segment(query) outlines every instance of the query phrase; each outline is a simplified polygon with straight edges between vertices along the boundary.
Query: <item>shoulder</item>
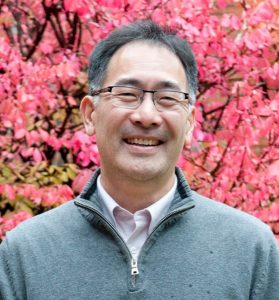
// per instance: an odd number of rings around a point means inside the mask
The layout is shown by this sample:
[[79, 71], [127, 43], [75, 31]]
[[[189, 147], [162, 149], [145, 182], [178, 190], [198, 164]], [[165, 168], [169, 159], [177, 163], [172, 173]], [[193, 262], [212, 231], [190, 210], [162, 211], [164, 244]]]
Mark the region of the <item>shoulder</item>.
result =
[[238, 209], [233, 208], [228, 205], [206, 197], [192, 191], [192, 194], [196, 204], [196, 208], [200, 214], [203, 214], [211, 218], [216, 219], [216, 221], [220, 220], [221, 221], [225, 219], [228, 221], [235, 221], [247, 223], [251, 224], [253, 226], [257, 226], [265, 228], [269, 227], [257, 218], [249, 214]]
[[192, 228], [196, 239], [201, 243], [204, 243], [218, 251], [220, 260], [226, 258], [230, 255], [237, 258], [244, 263], [254, 261], [259, 269], [262, 268], [266, 274], [268, 266], [271, 262], [277, 269], [279, 266], [279, 250], [277, 242], [274, 235], [269, 226], [257, 218], [249, 214], [219, 202], [200, 195], [196, 192], [192, 192], [192, 196], [196, 204], [195, 208], [191, 210], [191, 214], [188, 221], [189, 228]]
[[259, 219], [251, 215], [214, 200], [205, 197], [193, 191], [192, 196], [196, 204], [195, 208], [189, 211], [189, 216], [185, 218], [188, 232], [191, 228], [192, 238], [190, 241], [196, 252], [200, 251], [205, 258], [209, 250], [216, 255], [216, 266], [220, 266], [229, 273], [237, 274], [242, 282], [246, 282], [244, 278], [250, 278], [249, 282], [253, 296], [263, 299], [277, 299], [278, 292], [279, 268], [279, 254], [277, 242], [270, 228]]
[[49, 233], [49, 235], [53, 236], [59, 233], [63, 234], [70, 230], [73, 226], [78, 223], [74, 221], [80, 216], [72, 200], [64, 204], [63, 204], [58, 207], [41, 214], [33, 217], [21, 223], [11, 231], [7, 233], [6, 239], [10, 241], [15, 241], [18, 243], [25, 241], [25, 245], [27, 240], [34, 240], [43, 236], [47, 237]]
[[41, 224], [53, 222], [58, 223], [60, 223], [69, 219], [69, 217], [74, 216], [75, 214], [75, 210], [73, 202], [73, 200], [70, 201], [50, 210], [39, 215], [33, 217], [25, 221], [18, 225], [18, 227], [35, 226], [39, 223]]
[[198, 219], [206, 226], [210, 229], [218, 233], [227, 234], [228, 238], [232, 238], [237, 237], [237, 239], [245, 239], [247, 242], [253, 240], [263, 241], [274, 240], [274, 236], [268, 225], [267, 225], [257, 218], [247, 213], [231, 207], [215, 200], [210, 199], [192, 191], [193, 199], [195, 200], [196, 206], [193, 212], [193, 216]]

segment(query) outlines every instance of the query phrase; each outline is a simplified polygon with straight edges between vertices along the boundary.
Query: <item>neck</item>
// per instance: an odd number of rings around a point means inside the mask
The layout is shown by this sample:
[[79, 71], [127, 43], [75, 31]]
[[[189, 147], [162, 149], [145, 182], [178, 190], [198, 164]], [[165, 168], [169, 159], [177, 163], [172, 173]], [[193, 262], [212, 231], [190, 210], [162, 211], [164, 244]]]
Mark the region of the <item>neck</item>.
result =
[[142, 181], [144, 180], [135, 180], [132, 178], [122, 178], [121, 176], [117, 176], [117, 178], [110, 178], [102, 169], [101, 174], [101, 182], [106, 191], [119, 205], [132, 213], [143, 209], [151, 205], [157, 201], [165, 195], [172, 187], [175, 181], [175, 176], [174, 171], [172, 175], [165, 178], [156, 178], [156, 180]]

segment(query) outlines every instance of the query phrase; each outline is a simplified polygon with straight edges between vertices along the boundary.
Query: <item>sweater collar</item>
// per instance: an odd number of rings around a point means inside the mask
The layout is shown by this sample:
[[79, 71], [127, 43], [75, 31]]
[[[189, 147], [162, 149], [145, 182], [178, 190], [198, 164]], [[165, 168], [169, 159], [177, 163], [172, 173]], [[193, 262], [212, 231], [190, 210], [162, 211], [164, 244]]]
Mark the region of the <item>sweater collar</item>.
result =
[[[192, 196], [191, 190], [186, 180], [182, 171], [179, 167], [175, 167], [175, 171], [177, 178], [177, 187], [174, 198], [170, 205], [168, 213], [170, 213], [175, 210], [186, 208], [193, 207], [195, 206], [195, 202]], [[100, 206], [99, 197], [97, 191], [97, 179], [101, 172], [99, 167], [96, 171], [94, 171], [91, 177], [86, 184], [81, 193], [75, 200], [75, 203], [82, 203], [93, 208], [94, 209], [102, 213], [101, 204]]]

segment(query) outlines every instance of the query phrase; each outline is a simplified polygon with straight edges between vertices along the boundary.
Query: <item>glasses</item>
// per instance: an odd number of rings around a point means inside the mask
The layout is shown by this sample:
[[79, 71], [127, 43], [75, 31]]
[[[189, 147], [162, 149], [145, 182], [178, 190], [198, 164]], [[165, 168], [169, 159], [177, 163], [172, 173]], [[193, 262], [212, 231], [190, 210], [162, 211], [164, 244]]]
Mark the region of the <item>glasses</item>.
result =
[[152, 100], [157, 110], [161, 112], [181, 109], [181, 107], [188, 109], [191, 104], [192, 104], [188, 93], [181, 92], [172, 90], [146, 90], [134, 87], [123, 86], [119, 85], [120, 86], [112, 86], [106, 87], [96, 91], [93, 91], [92, 96], [98, 95], [102, 93], [110, 93], [111, 97], [112, 104], [117, 107], [125, 108], [130, 109], [136, 109], [140, 106], [143, 101], [145, 93], [152, 93], [153, 95]]

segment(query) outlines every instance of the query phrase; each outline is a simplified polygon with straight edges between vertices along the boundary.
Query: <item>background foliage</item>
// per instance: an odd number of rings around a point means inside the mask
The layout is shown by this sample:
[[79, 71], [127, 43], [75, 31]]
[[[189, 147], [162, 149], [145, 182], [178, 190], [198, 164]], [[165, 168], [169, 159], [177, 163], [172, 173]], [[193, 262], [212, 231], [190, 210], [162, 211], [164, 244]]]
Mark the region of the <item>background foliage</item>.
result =
[[97, 41], [104, 37], [117, 26], [138, 19], [151, 18], [178, 31], [179, 35], [190, 42], [197, 57], [200, 82], [197, 105], [197, 122], [191, 149], [186, 149], [179, 161], [192, 187], [203, 194], [255, 215], [270, 225], [275, 233], [279, 234], [279, 128], [278, 124], [279, 94], [279, 0], [256, 1], [162, 0], [101, 0], [97, 1], [87, 0], [74, 1], [68, 0], [0, 0], [0, 211], [0, 239], [4, 237], [5, 233], [22, 221], [71, 199], [79, 192], [91, 172], [99, 163], [98, 152], [94, 138], [85, 135], [78, 110], [80, 100], [87, 92], [86, 68], [89, 54]]

